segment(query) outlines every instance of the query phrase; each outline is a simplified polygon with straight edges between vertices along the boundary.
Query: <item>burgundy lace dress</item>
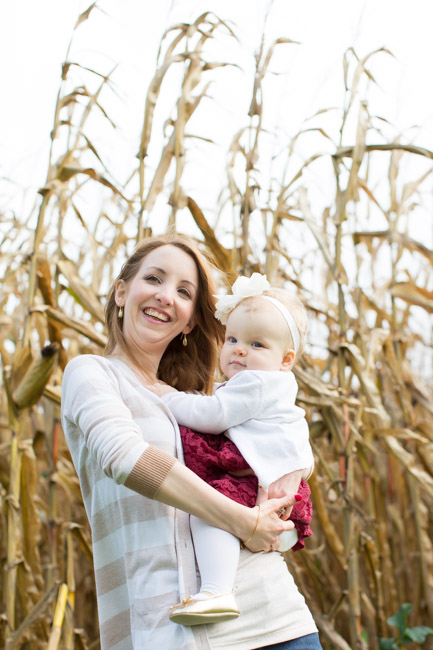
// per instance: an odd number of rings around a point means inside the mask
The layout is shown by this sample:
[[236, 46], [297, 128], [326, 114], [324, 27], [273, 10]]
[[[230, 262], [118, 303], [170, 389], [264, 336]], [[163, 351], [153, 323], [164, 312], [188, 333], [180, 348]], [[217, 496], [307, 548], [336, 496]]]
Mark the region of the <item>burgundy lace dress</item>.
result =
[[[251, 469], [234, 443], [223, 434], [207, 434], [195, 432], [186, 427], [180, 426], [180, 430], [183, 447], [185, 464], [201, 478], [224, 495], [247, 507], [255, 507], [258, 485], [258, 480], [255, 475], [241, 476], [232, 476], [230, 472]], [[307, 483], [302, 479], [298, 492], [302, 496], [302, 500], [294, 505], [290, 518], [293, 521], [298, 534], [298, 541], [291, 550], [295, 551], [304, 547], [304, 538], [312, 534], [310, 526], [312, 515], [312, 505], [310, 497], [310, 489]]]

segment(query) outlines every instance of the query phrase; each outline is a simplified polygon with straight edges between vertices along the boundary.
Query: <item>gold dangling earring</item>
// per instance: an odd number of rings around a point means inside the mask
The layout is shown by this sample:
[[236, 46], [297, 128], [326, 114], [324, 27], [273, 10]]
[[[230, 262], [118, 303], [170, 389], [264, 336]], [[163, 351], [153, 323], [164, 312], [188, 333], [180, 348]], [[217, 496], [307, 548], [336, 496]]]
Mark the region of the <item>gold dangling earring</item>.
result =
[[188, 345], [187, 336], [184, 332], [183, 336], [182, 341], [184, 347], [186, 347]]
[[123, 311], [123, 307], [120, 307], [118, 311], [118, 317], [119, 319], [123, 319], [124, 312]]

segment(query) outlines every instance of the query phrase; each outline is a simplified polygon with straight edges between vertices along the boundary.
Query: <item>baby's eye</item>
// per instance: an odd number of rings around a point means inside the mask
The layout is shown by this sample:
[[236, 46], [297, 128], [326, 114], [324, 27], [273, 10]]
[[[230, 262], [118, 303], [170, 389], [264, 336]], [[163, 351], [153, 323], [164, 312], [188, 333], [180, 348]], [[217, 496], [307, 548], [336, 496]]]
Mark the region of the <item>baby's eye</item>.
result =
[[263, 344], [257, 341], [255, 341], [252, 343], [252, 347], [259, 348], [265, 347], [263, 345]]
[[230, 335], [227, 339], [228, 342], [231, 343], [236, 343], [237, 341], [237, 339], [235, 337], [231, 336]]

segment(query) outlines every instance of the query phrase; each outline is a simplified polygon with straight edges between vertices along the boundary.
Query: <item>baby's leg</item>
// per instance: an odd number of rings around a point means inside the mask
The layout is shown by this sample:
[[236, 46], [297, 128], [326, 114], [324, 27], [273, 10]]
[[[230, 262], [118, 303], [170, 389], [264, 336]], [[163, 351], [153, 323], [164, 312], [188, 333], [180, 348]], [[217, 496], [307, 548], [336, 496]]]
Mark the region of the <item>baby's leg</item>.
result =
[[240, 542], [236, 537], [226, 531], [214, 527], [191, 515], [190, 523], [194, 544], [196, 557], [201, 577], [201, 586], [200, 593], [206, 592], [207, 594], [218, 595], [227, 593], [232, 591], [239, 559], [240, 549]]
[[189, 626], [227, 621], [237, 618], [239, 614], [239, 608], [232, 590], [235, 578], [240, 552], [240, 543], [238, 539], [227, 532], [209, 525], [192, 515], [190, 521], [196, 556], [201, 576], [201, 588], [199, 593], [191, 596], [171, 608], [170, 620], [176, 623]]

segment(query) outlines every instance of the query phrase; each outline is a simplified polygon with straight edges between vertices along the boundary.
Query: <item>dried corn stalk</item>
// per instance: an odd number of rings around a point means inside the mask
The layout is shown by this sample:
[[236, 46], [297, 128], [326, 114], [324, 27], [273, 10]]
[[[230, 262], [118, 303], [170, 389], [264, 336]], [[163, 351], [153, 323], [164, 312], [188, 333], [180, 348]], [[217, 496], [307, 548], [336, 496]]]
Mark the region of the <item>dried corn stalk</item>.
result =
[[[231, 282], [239, 272], [265, 271], [273, 283], [294, 285], [311, 315], [312, 334], [309, 349], [295, 370], [300, 387], [299, 403], [306, 409], [317, 466], [310, 482], [315, 511], [313, 536], [300, 554], [286, 553], [286, 560], [314, 612], [324, 649], [378, 648], [380, 636], [391, 636], [386, 620], [404, 601], [413, 603], [411, 625], [432, 621], [433, 455], [433, 414], [431, 385], [418, 377], [417, 361], [432, 355], [432, 239], [418, 240], [409, 227], [414, 205], [421, 193], [431, 192], [432, 151], [396, 138], [384, 143], [373, 128], [367, 100], [358, 100], [363, 79], [375, 80], [369, 68], [383, 49], [359, 58], [352, 48], [344, 59], [345, 98], [337, 133], [330, 135], [320, 121], [327, 111], [320, 111], [268, 163], [260, 145], [267, 126], [264, 83], [276, 47], [292, 42], [286, 35], [268, 46], [264, 37], [257, 54], [250, 110], [241, 129], [231, 139], [226, 184], [221, 193], [221, 215], [216, 223], [204, 212], [197, 195], [187, 196], [182, 187], [186, 155], [192, 143], [185, 130], [193, 113], [200, 113], [213, 69], [224, 64], [207, 62], [207, 45], [231, 31], [228, 24], [206, 11], [193, 22], [175, 26], [164, 34], [158, 66], [147, 94], [138, 159], [130, 179], [137, 179], [136, 191], [114, 180], [86, 130], [91, 115], [113, 124], [101, 103], [102, 89], [110, 84], [110, 75], [87, 70], [86, 86], [71, 86], [74, 67], [68, 50], [56, 107], [49, 167], [41, 195], [35, 233], [25, 220], [2, 236], [0, 352], [4, 369], [3, 389], [0, 395], [0, 462], [2, 613], [0, 624], [7, 648], [97, 647], [98, 633], [90, 534], [78, 483], [59, 423], [60, 387], [65, 362], [79, 353], [101, 353], [107, 337], [103, 327], [104, 297], [118, 267], [133, 244], [157, 224], [151, 209], [168, 195], [173, 225], [184, 205], [221, 270], [221, 284]], [[148, 161], [160, 93], [172, 66], [183, 68], [178, 97], [167, 118], [167, 133], [153, 167]], [[333, 203], [317, 212], [303, 176], [326, 159], [334, 171], [336, 192]], [[112, 198], [94, 220], [85, 215], [82, 200], [88, 185]], [[86, 244], [64, 256], [65, 224], [76, 225], [86, 233]], [[318, 136], [318, 151], [298, 165], [295, 150], [306, 132]], [[386, 192], [378, 191], [374, 171], [388, 164]], [[415, 157], [422, 169], [413, 176], [402, 167], [406, 157]], [[96, 6], [93, 2], [77, 21], [78, 28]], [[327, 154], [319, 150], [323, 139], [334, 149]], [[262, 243], [258, 245], [252, 231], [261, 227]], [[232, 227], [223, 217], [231, 203]], [[422, 319], [423, 329], [415, 330], [415, 317]], [[272, 182], [263, 170], [273, 169]], [[433, 231], [430, 213], [426, 232]], [[375, 215], [384, 221], [378, 228]]]

